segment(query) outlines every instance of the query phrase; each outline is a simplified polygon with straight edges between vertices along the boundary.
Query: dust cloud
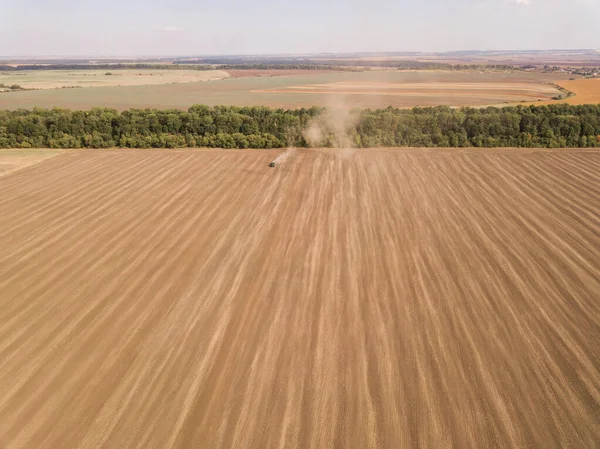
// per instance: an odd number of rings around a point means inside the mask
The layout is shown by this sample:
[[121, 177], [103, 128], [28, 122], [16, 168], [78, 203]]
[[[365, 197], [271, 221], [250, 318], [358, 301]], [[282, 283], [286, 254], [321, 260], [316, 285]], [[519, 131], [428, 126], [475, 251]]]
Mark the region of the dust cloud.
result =
[[278, 165], [281, 164], [290, 159], [296, 154], [296, 148], [294, 147], [289, 147], [286, 151], [277, 157], [273, 162]]
[[345, 151], [339, 153], [343, 156], [350, 156], [356, 147], [355, 135], [354, 131], [360, 117], [358, 111], [353, 111], [348, 108], [344, 99], [339, 99], [330, 103], [323, 113], [312, 121], [302, 135], [310, 147], [324, 147], [345, 149]]

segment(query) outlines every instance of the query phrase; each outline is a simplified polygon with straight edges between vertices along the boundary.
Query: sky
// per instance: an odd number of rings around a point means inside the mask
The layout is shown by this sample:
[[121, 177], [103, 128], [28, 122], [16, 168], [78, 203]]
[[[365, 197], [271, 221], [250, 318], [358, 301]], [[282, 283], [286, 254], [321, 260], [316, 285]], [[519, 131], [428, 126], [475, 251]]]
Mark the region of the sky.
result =
[[0, 0], [0, 56], [154, 56], [238, 54], [287, 54], [333, 52], [496, 50], [563, 49], [600, 49], [600, 0], [311, 0], [293, 1], [237, 0]]

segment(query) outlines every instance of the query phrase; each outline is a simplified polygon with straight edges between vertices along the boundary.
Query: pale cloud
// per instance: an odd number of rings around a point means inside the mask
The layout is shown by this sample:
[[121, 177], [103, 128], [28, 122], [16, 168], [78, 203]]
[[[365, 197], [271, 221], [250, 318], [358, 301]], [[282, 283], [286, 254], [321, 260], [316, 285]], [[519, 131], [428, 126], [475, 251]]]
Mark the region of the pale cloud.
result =
[[519, 5], [527, 5], [531, 4], [531, 0], [516, 0], [516, 4]]
[[181, 28], [173, 26], [168, 26], [164, 28], [164, 31], [169, 32], [177, 32], [184, 31], [183, 28]]

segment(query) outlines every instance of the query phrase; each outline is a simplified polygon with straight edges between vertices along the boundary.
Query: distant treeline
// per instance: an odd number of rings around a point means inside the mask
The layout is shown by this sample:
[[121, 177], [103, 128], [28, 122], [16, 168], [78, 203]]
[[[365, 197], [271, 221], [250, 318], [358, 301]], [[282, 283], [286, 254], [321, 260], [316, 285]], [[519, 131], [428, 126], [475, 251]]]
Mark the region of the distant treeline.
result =
[[71, 71], [80, 70], [122, 70], [126, 69], [133, 70], [196, 70], [200, 71], [223, 70], [334, 70], [338, 71], [345, 70], [357, 70], [353, 68], [344, 67], [337, 65], [299, 63], [287, 64], [250, 63], [240, 64], [222, 64], [217, 66], [209, 64], [196, 63], [192, 60], [185, 63], [177, 62], [170, 64], [154, 64], [150, 63], [120, 64], [39, 64], [14, 66], [6, 65], [0, 65], [0, 71], [10, 72], [40, 70], [67, 70]]
[[304, 133], [308, 128], [319, 129], [320, 141], [311, 141], [311, 145], [326, 146], [353, 145], [357, 147], [517, 147], [600, 147], [600, 105], [575, 106], [559, 104], [547, 106], [524, 106], [477, 109], [472, 108], [454, 109], [442, 106], [429, 108], [364, 110], [350, 112], [352, 120], [341, 120], [349, 126], [335, 122], [323, 108], [288, 110], [261, 107], [207, 106], [197, 105], [184, 112], [179, 110], [132, 109], [120, 113], [113, 109], [95, 108], [89, 111], [74, 111], [62, 109], [44, 109], [0, 111], [0, 147], [16, 148], [41, 147], [62, 148], [155, 147], [166, 148], [189, 147], [252, 148], [273, 148], [290, 146], [305, 147], [309, 145]]
[[379, 67], [394, 68], [398, 70], [452, 70], [456, 71], [467, 70], [483, 70], [506, 71], [520, 71], [525, 70], [523, 66], [500, 64], [452, 64], [448, 63], [423, 61], [405, 60], [322, 60], [320, 63], [330, 65], [337, 65], [349, 67]]
[[513, 71], [527, 70], [528, 66], [519, 66], [500, 64], [451, 64], [431, 62], [409, 61], [396, 61], [392, 60], [382, 61], [354, 60], [326, 60], [310, 62], [296, 62], [285, 60], [276, 60], [265, 62], [246, 62], [224, 59], [200, 59], [196, 60], [175, 61], [171, 64], [149, 63], [136, 63], [132, 64], [116, 63], [89, 64], [85, 63], [54, 64], [6, 65], [0, 65], [0, 71], [9, 72], [40, 70], [121, 70], [125, 69], [134, 70], [196, 70], [200, 71], [221, 70], [317, 70], [353, 71], [367, 70], [373, 67], [383, 67], [401, 70], [480, 70]]
[[136, 70], [200, 70], [198, 71], [214, 70], [214, 67], [210, 65], [180, 65], [166, 64], [146, 63], [124, 64], [120, 63], [116, 64], [108, 63], [106, 64], [38, 64], [11, 66], [9, 65], [0, 65], [0, 71], [21, 71], [44, 70], [68, 70], [72, 71], [77, 70], [121, 70], [125, 69]]
[[263, 58], [255, 60], [243, 58], [233, 58], [206, 58], [179, 60], [172, 61], [174, 65], [197, 64], [205, 64], [218, 65], [220, 69], [228, 70], [239, 69], [295, 69], [299, 68], [319, 70], [326, 69], [335, 70], [356, 68], [355, 69], [375, 67], [381, 67], [394, 68], [400, 70], [482, 70], [515, 71], [526, 70], [525, 66], [502, 64], [454, 64], [438, 62], [411, 60], [392, 60], [344, 59], [331, 59], [307, 60], [300, 62], [296, 59], [274, 58]]
[[253, 60], [226, 58], [207, 58], [205, 59], [195, 59], [177, 60], [173, 61], [173, 66], [179, 67], [183, 67], [191, 65], [209, 65], [217, 70], [317, 70], [356, 71], [361, 67], [347, 67], [351, 65], [338, 64], [338, 61], [329, 61], [325, 63], [318, 61], [303, 62], [295, 59], [262, 59], [254, 61]]
[[350, 64], [344, 64], [343, 61], [334, 59], [325, 61], [312, 59], [284, 58], [268, 58], [270, 57], [258, 58], [213, 57], [209, 58], [183, 59], [173, 61], [173, 65], [178, 65], [199, 64], [217, 66], [245, 68], [266, 67], [270, 69], [275, 69], [279, 68], [283, 69], [289, 67], [293, 68], [300, 67], [316, 67], [320, 68], [324, 66], [337, 67]]
[[585, 78], [595, 78], [600, 76], [600, 67], [588, 66], [584, 67], [556, 66], [552, 66], [546, 65], [541, 68], [537, 68], [534, 66], [530, 66], [531, 68], [536, 69], [544, 73], [567, 73], [573, 75], [577, 75], [581, 76]]
[[355, 71], [364, 70], [364, 68], [356, 67], [347, 67], [334, 65], [318, 64], [273, 64], [257, 63], [255, 64], [225, 64], [214, 67], [218, 70], [294, 70], [319, 70], [342, 71]]

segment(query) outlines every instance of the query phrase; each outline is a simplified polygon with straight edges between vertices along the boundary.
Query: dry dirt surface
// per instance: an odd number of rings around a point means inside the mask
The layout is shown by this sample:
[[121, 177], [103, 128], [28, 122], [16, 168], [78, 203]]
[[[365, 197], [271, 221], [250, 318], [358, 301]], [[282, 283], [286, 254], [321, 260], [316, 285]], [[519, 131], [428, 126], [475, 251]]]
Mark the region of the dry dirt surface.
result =
[[556, 81], [556, 84], [574, 93], [576, 95], [556, 101], [548, 101], [529, 103], [531, 105], [545, 105], [560, 104], [583, 105], [592, 104], [590, 105], [600, 104], [600, 79], [578, 79], [576, 80], [564, 80]]
[[562, 100], [561, 102], [575, 105], [590, 104], [600, 104], [600, 79], [580, 79], [576, 80], [568, 80], [556, 82], [562, 87], [576, 94], [574, 96]]
[[600, 153], [577, 151], [431, 151], [423, 150], [299, 151], [274, 170], [267, 167], [278, 151], [105, 151], [79, 151], [65, 153], [0, 178], [0, 447], [5, 448], [517, 448], [593, 448], [600, 442]]
[[60, 150], [32, 149], [0, 149], [0, 177], [9, 173], [38, 163], [63, 152]]
[[[559, 93], [555, 87], [547, 84], [519, 83], [479, 83], [475, 82], [461, 83], [405, 83], [371, 82], [356, 83], [350, 82], [334, 82], [336, 83], [288, 86], [283, 89], [260, 90], [255, 92], [268, 93], [292, 93], [301, 94], [340, 95], [344, 96], [355, 95], [365, 95], [385, 98], [396, 96], [418, 98], [428, 98], [438, 101], [442, 98], [452, 98], [453, 103], [462, 101], [467, 103], [474, 98], [480, 97], [491, 103], [496, 102], [512, 102], [542, 99], [550, 99]], [[387, 103], [383, 99], [382, 104]]]

